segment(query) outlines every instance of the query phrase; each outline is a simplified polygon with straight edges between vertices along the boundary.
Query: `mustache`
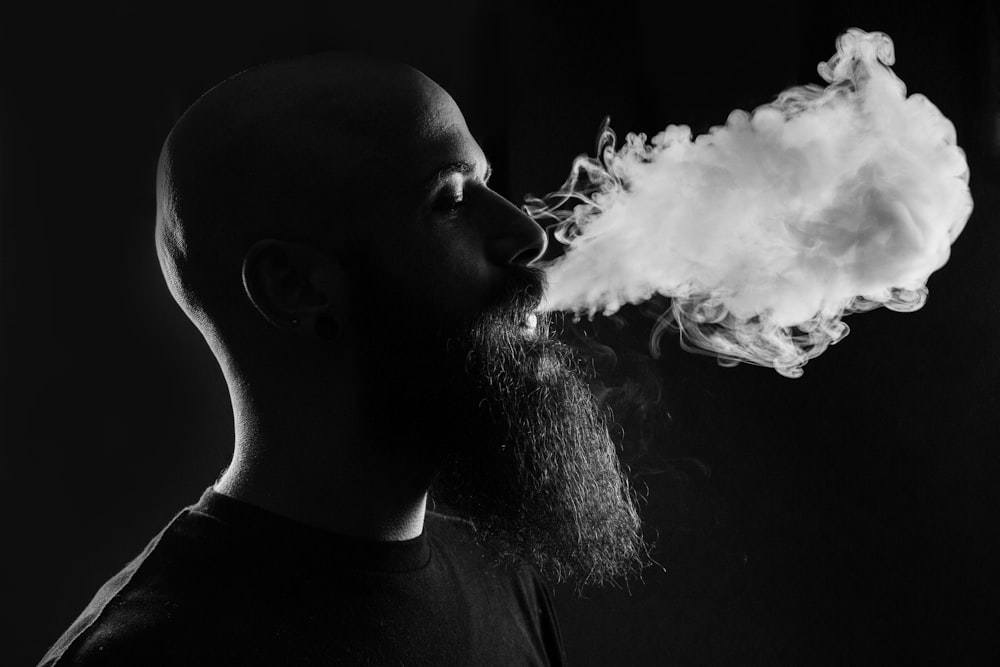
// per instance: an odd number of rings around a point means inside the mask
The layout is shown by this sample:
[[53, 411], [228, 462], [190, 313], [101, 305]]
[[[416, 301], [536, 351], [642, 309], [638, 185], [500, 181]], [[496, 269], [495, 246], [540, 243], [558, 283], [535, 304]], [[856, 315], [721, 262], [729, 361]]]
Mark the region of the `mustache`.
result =
[[[492, 349], [491, 355], [498, 353], [524, 355], [527, 349], [549, 344], [551, 336], [551, 320], [557, 313], [542, 312], [541, 307], [548, 285], [544, 270], [531, 266], [511, 266], [505, 270], [503, 278], [492, 287], [483, 304], [476, 312], [468, 314], [464, 320], [458, 323], [458, 327], [445, 334], [446, 348], [470, 351], [474, 349], [482, 353]], [[534, 326], [531, 334], [527, 336], [525, 326], [530, 318], [534, 319]]]
[[498, 289], [494, 297], [492, 307], [488, 309], [505, 318], [512, 318], [516, 321], [521, 321], [529, 315], [540, 310], [543, 299], [548, 288], [548, 281], [544, 270], [533, 266], [514, 266], [509, 269], [506, 277]]
[[[454, 320], [443, 323], [432, 332], [433, 338], [427, 342], [439, 350], [447, 357], [459, 359], [471, 350], [501, 347], [511, 352], [526, 347], [531, 341], [538, 342], [547, 341], [550, 336], [550, 323], [553, 317], [560, 314], [541, 311], [541, 307], [548, 285], [544, 270], [530, 266], [511, 266], [506, 268], [502, 278], [492, 285], [477, 308], [468, 311]], [[524, 326], [531, 315], [536, 315], [533, 338], [527, 338], [524, 333]]]

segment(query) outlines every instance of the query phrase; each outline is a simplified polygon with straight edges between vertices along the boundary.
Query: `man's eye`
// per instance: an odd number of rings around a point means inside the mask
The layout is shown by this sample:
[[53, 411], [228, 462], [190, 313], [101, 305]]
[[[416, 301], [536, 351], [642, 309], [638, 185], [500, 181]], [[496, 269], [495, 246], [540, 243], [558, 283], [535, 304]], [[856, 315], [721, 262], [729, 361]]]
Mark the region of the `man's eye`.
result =
[[434, 210], [445, 212], [451, 212], [456, 210], [462, 206], [464, 199], [461, 193], [453, 193], [455, 192], [445, 194], [437, 198], [434, 205]]

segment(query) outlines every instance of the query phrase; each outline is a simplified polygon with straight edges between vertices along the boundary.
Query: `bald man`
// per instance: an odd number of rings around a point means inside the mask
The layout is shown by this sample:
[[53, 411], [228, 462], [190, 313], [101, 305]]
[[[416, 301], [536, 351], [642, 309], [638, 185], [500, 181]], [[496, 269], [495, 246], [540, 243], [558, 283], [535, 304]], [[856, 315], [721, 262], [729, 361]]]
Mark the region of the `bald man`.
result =
[[545, 579], [589, 584], [625, 576], [646, 562], [634, 494], [620, 468], [604, 421], [567, 347], [551, 335], [548, 315], [538, 312], [545, 276], [534, 264], [547, 245], [543, 229], [489, 187], [490, 166], [452, 98], [429, 78], [407, 66], [354, 56], [326, 54], [258, 67], [229, 79], [202, 96], [179, 120], [164, 143], [158, 173], [157, 252], [170, 292], [210, 345], [228, 382], [234, 415], [235, 445], [231, 463], [197, 503], [180, 511], [135, 560], [107, 582], [43, 660], [42, 665], [557, 665], [565, 659]]

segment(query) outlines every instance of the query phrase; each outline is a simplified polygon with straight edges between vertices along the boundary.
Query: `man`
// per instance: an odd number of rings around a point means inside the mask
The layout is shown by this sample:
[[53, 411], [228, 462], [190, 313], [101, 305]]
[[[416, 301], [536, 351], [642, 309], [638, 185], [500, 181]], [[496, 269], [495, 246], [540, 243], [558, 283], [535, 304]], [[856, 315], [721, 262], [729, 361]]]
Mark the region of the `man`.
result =
[[[545, 234], [530, 218], [488, 188], [489, 166], [452, 98], [426, 76], [406, 66], [354, 56], [326, 54], [252, 69], [224, 82], [199, 99], [179, 120], [164, 145], [158, 172], [157, 251], [170, 291], [213, 349], [231, 390], [236, 440], [232, 463], [198, 503], [181, 511], [138, 557], [100, 590], [85, 611], [42, 660], [44, 665], [258, 664], [469, 665], [560, 664], [564, 658], [549, 595], [536, 573], [590, 584], [623, 575], [641, 566], [644, 554], [633, 493], [619, 467], [606, 427], [565, 346], [550, 336], [547, 315], [538, 313], [544, 276], [533, 264], [545, 249]], [[449, 515], [427, 511], [428, 496]]]

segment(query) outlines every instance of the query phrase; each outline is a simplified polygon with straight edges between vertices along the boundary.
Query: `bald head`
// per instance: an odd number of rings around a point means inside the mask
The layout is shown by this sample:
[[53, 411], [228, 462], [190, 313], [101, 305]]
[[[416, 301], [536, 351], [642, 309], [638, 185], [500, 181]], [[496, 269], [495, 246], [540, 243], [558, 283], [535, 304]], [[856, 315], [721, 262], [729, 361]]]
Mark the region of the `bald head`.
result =
[[346, 256], [357, 256], [365, 239], [364, 228], [387, 223], [373, 218], [373, 203], [399, 184], [392, 171], [401, 154], [421, 150], [420, 140], [429, 125], [464, 123], [449, 95], [426, 76], [408, 66], [347, 55], [325, 54], [258, 67], [234, 76], [203, 95], [176, 123], [162, 150], [158, 178], [157, 246], [163, 272], [175, 298], [203, 332], [218, 336], [236, 312], [250, 304], [243, 297], [242, 265], [249, 251], [260, 239], [273, 238], [335, 248]]

